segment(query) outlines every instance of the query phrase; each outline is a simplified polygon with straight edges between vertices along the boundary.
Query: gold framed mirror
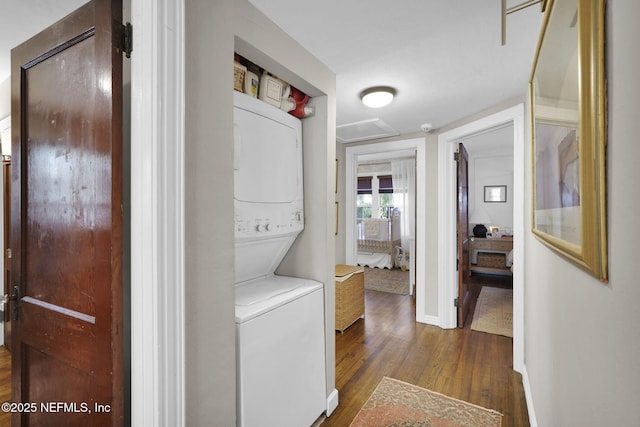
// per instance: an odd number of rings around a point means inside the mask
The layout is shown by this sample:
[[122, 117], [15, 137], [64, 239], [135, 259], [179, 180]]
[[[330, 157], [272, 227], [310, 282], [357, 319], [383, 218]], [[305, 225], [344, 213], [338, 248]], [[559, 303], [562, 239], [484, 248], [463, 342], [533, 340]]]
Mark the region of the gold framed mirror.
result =
[[532, 232], [546, 245], [602, 281], [607, 281], [606, 170], [606, 80], [604, 62], [604, 29], [605, 0], [546, 0], [544, 17], [529, 84], [531, 107], [533, 181], [532, 208]]

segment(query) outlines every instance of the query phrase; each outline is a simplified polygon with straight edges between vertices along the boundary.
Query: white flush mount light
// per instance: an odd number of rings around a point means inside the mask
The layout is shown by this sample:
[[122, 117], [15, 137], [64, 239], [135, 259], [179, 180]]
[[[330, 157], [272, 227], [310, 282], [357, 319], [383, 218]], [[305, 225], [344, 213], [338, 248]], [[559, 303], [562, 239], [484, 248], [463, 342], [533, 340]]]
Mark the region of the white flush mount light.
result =
[[360, 98], [365, 105], [371, 108], [380, 108], [385, 106], [389, 104], [393, 99], [396, 93], [396, 89], [386, 86], [379, 86], [366, 89], [360, 93]]

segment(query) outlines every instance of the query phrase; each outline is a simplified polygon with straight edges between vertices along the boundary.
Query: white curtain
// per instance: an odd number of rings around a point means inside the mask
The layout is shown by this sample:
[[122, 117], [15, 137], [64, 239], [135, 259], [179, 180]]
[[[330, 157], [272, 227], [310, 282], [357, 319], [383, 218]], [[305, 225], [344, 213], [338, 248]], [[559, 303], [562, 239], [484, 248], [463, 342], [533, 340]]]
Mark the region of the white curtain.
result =
[[415, 159], [391, 160], [392, 172], [392, 179], [394, 195], [394, 204], [400, 209], [401, 217], [401, 243], [403, 250], [411, 251], [412, 247], [412, 243], [415, 238], [414, 232], [415, 228]]

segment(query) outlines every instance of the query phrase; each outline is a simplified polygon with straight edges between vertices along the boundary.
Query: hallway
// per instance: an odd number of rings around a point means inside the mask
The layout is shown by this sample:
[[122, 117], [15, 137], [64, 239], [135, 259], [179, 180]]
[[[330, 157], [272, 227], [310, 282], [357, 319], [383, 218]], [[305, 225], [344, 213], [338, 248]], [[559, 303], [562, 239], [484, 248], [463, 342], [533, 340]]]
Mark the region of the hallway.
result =
[[[365, 294], [366, 302], [366, 315], [364, 320], [359, 320], [342, 334], [336, 333], [336, 385], [340, 395], [340, 405], [322, 425], [327, 427], [348, 425], [372, 392], [382, 377], [387, 376], [411, 383], [446, 395], [501, 412], [504, 416], [502, 426], [529, 426], [528, 415], [521, 375], [512, 370], [512, 338], [470, 330], [471, 316], [463, 329], [444, 330], [438, 327], [415, 323], [415, 303], [412, 297], [367, 290]], [[485, 285], [510, 287], [510, 279], [493, 276], [472, 276], [473, 309], [481, 287]]]

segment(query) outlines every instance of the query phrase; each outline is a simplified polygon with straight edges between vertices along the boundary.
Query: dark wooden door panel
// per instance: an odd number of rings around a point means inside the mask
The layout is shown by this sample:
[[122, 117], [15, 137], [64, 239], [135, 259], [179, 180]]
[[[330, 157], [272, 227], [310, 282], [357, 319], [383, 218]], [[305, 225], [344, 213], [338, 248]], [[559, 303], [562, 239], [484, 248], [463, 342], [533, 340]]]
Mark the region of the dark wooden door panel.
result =
[[458, 253], [458, 327], [463, 329], [470, 307], [471, 301], [469, 288], [470, 274], [469, 249], [468, 212], [468, 154], [463, 144], [461, 142], [458, 149], [457, 188], [457, 195], [458, 205], [457, 209], [458, 217], [457, 221]]
[[[96, 379], [87, 371], [75, 368], [57, 358], [43, 352], [39, 349], [26, 345], [22, 345], [23, 363], [30, 367], [23, 377], [23, 388], [28, 390], [30, 402], [38, 402], [37, 410], [22, 419], [27, 425], [38, 426], [84, 426], [111, 425], [110, 414], [105, 411], [96, 411], [96, 405], [92, 402], [96, 387]], [[56, 372], [55, 376], [51, 376], [50, 372]], [[48, 381], [41, 381], [44, 376]], [[52, 395], [57, 398], [52, 400]]]
[[23, 280], [27, 287], [22, 294], [95, 317], [96, 292], [111, 280], [108, 274], [110, 266], [109, 247], [102, 242], [110, 236], [109, 196], [110, 190], [110, 168], [108, 153], [100, 153], [93, 120], [95, 100], [93, 96], [81, 96], [95, 86], [96, 64], [92, 37], [71, 46], [64, 51], [24, 71], [27, 130], [25, 135], [27, 164], [22, 176], [26, 180], [29, 223], [25, 224], [25, 249], [28, 253]]
[[[15, 307], [18, 319], [14, 321], [14, 345], [12, 361], [13, 401], [42, 403], [61, 402], [67, 406], [28, 414], [14, 414], [14, 425], [121, 425], [123, 420], [122, 323], [122, 214], [121, 51], [113, 43], [120, 31], [121, 0], [94, 0], [12, 51], [12, 133], [18, 136], [13, 139], [12, 246], [13, 252], [12, 283], [21, 289]], [[96, 412], [97, 405], [106, 410]]]

